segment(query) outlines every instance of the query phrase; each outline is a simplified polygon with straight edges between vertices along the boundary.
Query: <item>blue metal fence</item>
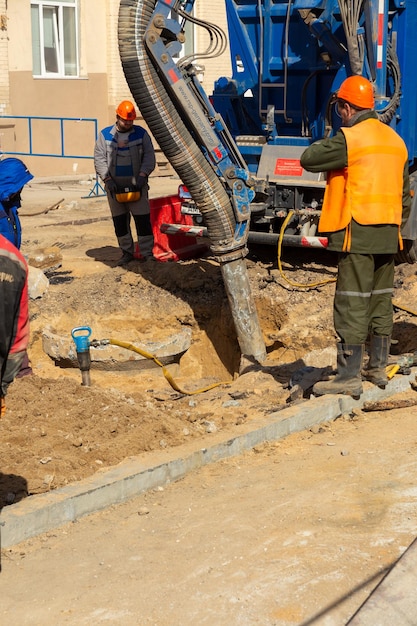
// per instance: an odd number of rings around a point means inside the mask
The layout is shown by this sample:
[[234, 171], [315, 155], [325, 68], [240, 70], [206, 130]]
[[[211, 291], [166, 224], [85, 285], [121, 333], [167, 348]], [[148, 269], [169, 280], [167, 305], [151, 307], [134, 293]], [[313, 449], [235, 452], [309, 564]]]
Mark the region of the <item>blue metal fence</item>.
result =
[[[75, 154], [67, 153], [66, 148], [65, 126], [67, 122], [75, 123], [87, 123], [92, 126], [93, 135], [91, 141], [93, 147], [98, 135], [98, 121], [94, 118], [50, 117], [52, 116], [23, 116], [1, 115], [0, 121], [5, 119], [16, 120], [27, 120], [27, 126], [26, 133], [28, 149], [27, 151], [0, 150], [1, 154], [21, 156], [62, 158], [75, 159], [94, 159], [93, 154]], [[46, 122], [50, 121], [59, 123], [59, 147], [58, 151], [44, 152], [34, 150], [34, 131], [33, 127], [34, 121], [39, 121]], [[104, 190], [96, 174], [95, 184], [87, 197], [104, 195]], [[19, 141], [21, 146], [24, 141]], [[89, 142], [87, 138], [86, 144]]]

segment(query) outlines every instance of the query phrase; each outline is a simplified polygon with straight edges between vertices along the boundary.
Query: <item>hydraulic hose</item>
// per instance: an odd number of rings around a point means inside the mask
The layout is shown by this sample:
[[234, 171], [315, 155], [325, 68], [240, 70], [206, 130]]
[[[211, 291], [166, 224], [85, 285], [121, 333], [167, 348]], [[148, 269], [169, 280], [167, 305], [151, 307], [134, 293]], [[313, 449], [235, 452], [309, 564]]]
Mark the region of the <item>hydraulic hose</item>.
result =
[[162, 368], [162, 371], [166, 379], [172, 388], [178, 392], [185, 395], [194, 395], [205, 392], [222, 385], [231, 384], [232, 381], [214, 383], [198, 390], [190, 391], [186, 391], [179, 387], [166, 367], [152, 354], [130, 343], [125, 342], [110, 338], [109, 340], [103, 340], [100, 342], [96, 342], [97, 346], [101, 343], [115, 345], [135, 352], [154, 362], [157, 365]]
[[242, 354], [253, 357], [261, 363], [266, 357], [266, 350], [255, 307], [252, 298], [244, 259], [246, 247], [236, 247], [234, 240], [236, 221], [232, 205], [226, 190], [178, 113], [163, 81], [148, 55], [145, 43], [145, 34], [155, 6], [155, 0], [121, 0], [119, 8], [118, 34], [120, 55], [123, 69], [128, 85], [146, 123], [161, 148], [182, 181], [188, 188], [204, 219], [211, 242], [211, 249], [220, 263], [224, 282]]

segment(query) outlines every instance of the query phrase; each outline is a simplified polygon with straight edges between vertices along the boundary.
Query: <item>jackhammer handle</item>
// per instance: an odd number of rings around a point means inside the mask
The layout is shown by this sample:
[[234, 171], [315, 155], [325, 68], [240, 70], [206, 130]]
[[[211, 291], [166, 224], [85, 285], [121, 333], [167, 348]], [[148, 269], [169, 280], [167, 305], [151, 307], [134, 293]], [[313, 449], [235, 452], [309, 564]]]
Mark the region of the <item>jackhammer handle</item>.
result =
[[76, 345], [77, 352], [86, 352], [89, 348], [89, 338], [92, 332], [91, 328], [87, 326], [80, 326], [72, 329], [71, 334], [74, 341]]

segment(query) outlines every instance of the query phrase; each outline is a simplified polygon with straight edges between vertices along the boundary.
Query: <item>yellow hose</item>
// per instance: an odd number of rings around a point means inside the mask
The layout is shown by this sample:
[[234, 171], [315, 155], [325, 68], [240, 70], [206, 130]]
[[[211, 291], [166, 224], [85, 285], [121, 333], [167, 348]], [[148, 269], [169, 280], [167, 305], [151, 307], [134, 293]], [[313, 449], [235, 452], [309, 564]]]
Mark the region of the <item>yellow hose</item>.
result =
[[130, 343], [128, 343], [114, 339], [109, 339], [109, 343], [135, 352], [152, 361], [157, 365], [162, 368], [162, 371], [166, 379], [172, 388], [178, 392], [185, 395], [193, 395], [205, 392], [219, 386], [231, 383], [233, 381], [214, 383], [201, 389], [193, 391], [185, 391], [178, 386], [165, 366], [153, 355]]
[[337, 279], [334, 277], [320, 282], [307, 284], [302, 284], [294, 282], [287, 278], [284, 273], [282, 267], [281, 261], [281, 257], [282, 243], [285, 229], [287, 225], [294, 213], [294, 211], [290, 210], [283, 223], [279, 235], [277, 255], [278, 266], [280, 274], [285, 281], [292, 286], [302, 288], [311, 288], [324, 285], [330, 283], [335, 282]]
[[[330, 283], [334, 282], [338, 279], [336, 277], [328, 279], [324, 281], [316, 283], [304, 284], [297, 283], [292, 281], [286, 277], [284, 273], [282, 268], [281, 259], [282, 243], [285, 229], [294, 213], [294, 210], [290, 210], [283, 223], [280, 231], [278, 243], [277, 257], [278, 265], [279, 270], [282, 277], [286, 282], [295, 287], [308, 288], [324, 285]], [[398, 309], [402, 310], [414, 316], [417, 316], [417, 312], [412, 310], [393, 301], [393, 306]]]

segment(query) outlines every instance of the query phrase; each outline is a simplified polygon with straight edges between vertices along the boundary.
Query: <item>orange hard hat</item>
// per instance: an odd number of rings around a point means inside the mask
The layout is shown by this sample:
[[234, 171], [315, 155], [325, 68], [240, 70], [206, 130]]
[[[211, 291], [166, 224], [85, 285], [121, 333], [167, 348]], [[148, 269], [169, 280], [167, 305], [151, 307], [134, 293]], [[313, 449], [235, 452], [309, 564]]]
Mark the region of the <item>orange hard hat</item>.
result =
[[132, 121], [136, 119], [136, 113], [135, 108], [133, 103], [127, 100], [123, 100], [118, 106], [116, 110], [116, 114], [121, 118], [125, 120], [132, 120]]
[[369, 109], [374, 108], [375, 103], [373, 87], [370, 81], [362, 76], [356, 75], [347, 78], [341, 85], [336, 95], [338, 99], [344, 100], [361, 109]]

